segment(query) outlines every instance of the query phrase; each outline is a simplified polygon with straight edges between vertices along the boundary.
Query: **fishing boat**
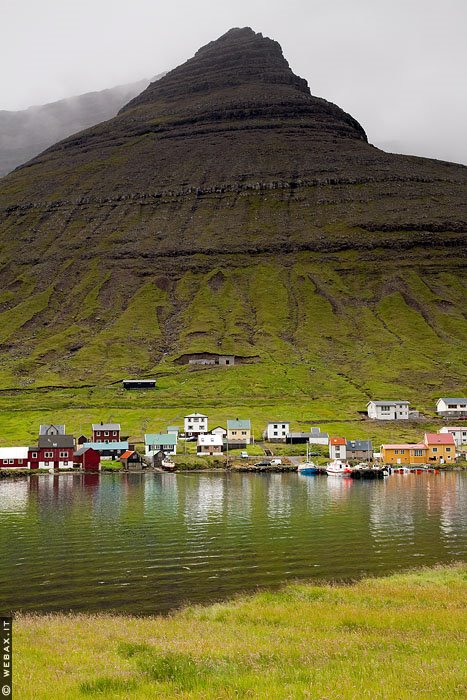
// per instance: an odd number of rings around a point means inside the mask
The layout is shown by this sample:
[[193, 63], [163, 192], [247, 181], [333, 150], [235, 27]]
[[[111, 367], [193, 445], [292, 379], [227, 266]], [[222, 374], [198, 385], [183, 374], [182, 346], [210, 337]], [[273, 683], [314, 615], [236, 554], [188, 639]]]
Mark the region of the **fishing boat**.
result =
[[326, 474], [333, 476], [351, 476], [352, 470], [349, 465], [345, 463], [338, 459], [335, 459], [334, 461], [327, 464], [326, 467]]
[[161, 461], [161, 466], [164, 471], [174, 471], [176, 467], [175, 463], [168, 458], [166, 457]]
[[309, 449], [307, 444], [306, 454], [306, 458], [304, 462], [299, 463], [298, 468], [298, 473], [306, 475], [315, 474], [319, 474], [319, 468], [314, 462], [309, 459]]

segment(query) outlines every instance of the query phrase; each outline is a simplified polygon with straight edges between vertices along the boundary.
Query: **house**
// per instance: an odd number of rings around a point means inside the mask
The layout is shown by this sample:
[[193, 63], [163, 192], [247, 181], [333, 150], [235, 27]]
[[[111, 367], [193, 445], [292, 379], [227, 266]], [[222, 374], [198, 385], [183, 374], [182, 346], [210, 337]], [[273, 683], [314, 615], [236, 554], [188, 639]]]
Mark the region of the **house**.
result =
[[425, 435], [424, 442], [427, 448], [427, 459], [428, 463], [435, 462], [441, 464], [451, 463], [455, 462], [456, 454], [456, 447], [453, 435], [449, 433], [426, 433]]
[[74, 437], [71, 435], [54, 434], [56, 435], [39, 435], [38, 446], [28, 448], [28, 456], [31, 469], [39, 468], [52, 469], [69, 469], [73, 467], [74, 444]]
[[337, 459], [345, 461], [347, 458], [347, 442], [345, 438], [341, 437], [331, 437], [329, 440], [329, 455], [332, 460]]
[[251, 421], [247, 419], [242, 420], [238, 418], [234, 420], [227, 420], [227, 444], [234, 446], [245, 446], [251, 443], [252, 438], [251, 433]]
[[85, 443], [90, 441], [89, 438], [83, 435], [80, 435], [77, 439], [76, 441], [77, 445], [82, 445]]
[[223, 438], [227, 436], [227, 430], [221, 426], [217, 426], [217, 427], [211, 430], [210, 433], [214, 435], [221, 435]]
[[310, 436], [309, 441], [310, 444], [325, 445], [329, 445], [329, 435], [326, 433], [321, 433], [320, 427], [312, 427]]
[[204, 353], [197, 353], [185, 354], [181, 356], [176, 360], [177, 364], [201, 365], [204, 366], [231, 366], [235, 365], [236, 360], [239, 361], [242, 359], [233, 355], [220, 355], [206, 352]]
[[4, 448], [0, 448], [0, 469], [18, 468], [26, 469], [30, 467], [28, 456], [28, 447], [8, 447]]
[[346, 457], [348, 460], [365, 461], [371, 460], [373, 457], [373, 451], [372, 444], [371, 440], [346, 440]]
[[65, 425], [61, 424], [54, 425], [52, 424], [41, 424], [40, 426], [39, 435], [62, 435], [66, 434]]
[[427, 463], [427, 457], [428, 447], [423, 443], [418, 443], [416, 444], [411, 443], [407, 444], [382, 444], [380, 450], [381, 456], [381, 460], [384, 464], [395, 465], [422, 465]]
[[76, 451], [74, 452], [73, 459], [74, 466], [79, 467], [86, 471], [96, 471], [100, 470], [100, 461], [101, 455], [98, 451], [90, 447], [81, 447]]
[[180, 428], [177, 426], [168, 426], [166, 431], [168, 435], [169, 434], [172, 434], [177, 436], [177, 439], [180, 431]]
[[107, 442], [107, 443], [120, 441], [120, 424], [114, 423], [104, 423], [103, 422], [96, 424], [92, 424], [92, 438], [91, 442]]
[[215, 434], [206, 434], [198, 436], [197, 449], [197, 455], [221, 455], [223, 450], [223, 436]]
[[436, 410], [439, 416], [446, 417], [467, 417], [467, 398], [439, 398], [436, 404]]
[[287, 435], [290, 431], [290, 422], [284, 421], [269, 421], [264, 436], [267, 441], [272, 442], [286, 442]]
[[379, 420], [409, 420], [409, 408], [410, 402], [406, 401], [371, 401], [367, 403], [367, 414], [370, 419]]
[[185, 435], [189, 437], [193, 436], [197, 436], [208, 432], [208, 417], [203, 414], [195, 412], [184, 417], [184, 429]]
[[440, 433], [449, 433], [453, 435], [456, 446], [460, 447], [467, 444], [467, 426], [463, 426], [459, 427], [445, 427], [441, 428]]
[[139, 389], [152, 389], [156, 388], [156, 379], [139, 379], [131, 380], [127, 379], [122, 381], [122, 385], [124, 389], [128, 390]]
[[128, 441], [113, 441], [105, 442], [99, 441], [101, 442], [88, 442], [83, 444], [82, 447], [91, 448], [99, 452], [101, 457], [111, 457], [113, 461], [116, 458], [120, 457], [123, 453], [129, 449], [129, 445]]
[[167, 434], [145, 434], [145, 454], [148, 455], [154, 452], [162, 451], [166, 454], [176, 455], [177, 439], [176, 435], [165, 433]]
[[145, 468], [146, 466], [143, 462], [141, 455], [137, 451], [133, 450], [127, 450], [120, 456], [119, 460], [122, 465], [124, 470], [130, 470], [134, 469], [139, 470]]

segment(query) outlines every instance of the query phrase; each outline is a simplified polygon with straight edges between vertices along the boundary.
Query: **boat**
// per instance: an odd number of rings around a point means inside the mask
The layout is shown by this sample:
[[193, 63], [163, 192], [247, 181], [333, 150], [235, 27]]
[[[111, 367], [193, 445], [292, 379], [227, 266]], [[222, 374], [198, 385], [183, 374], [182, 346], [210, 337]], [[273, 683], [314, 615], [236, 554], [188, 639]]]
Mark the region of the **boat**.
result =
[[314, 474], [318, 474], [320, 470], [318, 466], [314, 462], [309, 459], [309, 449], [307, 444], [307, 449], [306, 458], [304, 462], [299, 463], [298, 468], [298, 473], [306, 475]]
[[168, 471], [174, 471], [176, 467], [175, 463], [168, 458], [164, 458], [161, 463], [161, 466], [163, 470]]
[[351, 476], [352, 470], [348, 464], [343, 462], [339, 459], [335, 459], [334, 461], [327, 464], [326, 467], [326, 472], [328, 475], [345, 476]]

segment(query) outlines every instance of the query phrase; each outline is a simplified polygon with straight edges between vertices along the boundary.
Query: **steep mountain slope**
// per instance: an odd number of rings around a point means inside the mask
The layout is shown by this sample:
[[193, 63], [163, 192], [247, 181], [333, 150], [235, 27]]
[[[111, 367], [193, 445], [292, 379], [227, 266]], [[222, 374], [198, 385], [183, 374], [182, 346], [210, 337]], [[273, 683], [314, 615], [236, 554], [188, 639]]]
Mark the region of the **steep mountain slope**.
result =
[[72, 134], [111, 118], [116, 115], [119, 109], [148, 86], [149, 80], [142, 80], [137, 82], [72, 97], [43, 105], [29, 107], [28, 109], [17, 111], [0, 110], [0, 176], [5, 175], [21, 164], [29, 160], [56, 142]]
[[[249, 29], [235, 29], [203, 48], [190, 60], [150, 86], [109, 121], [60, 142], [0, 181], [0, 244], [1, 248], [0, 337], [4, 358], [0, 369], [4, 385], [106, 383], [131, 374], [158, 373], [179, 376], [207, 396], [250, 394], [262, 399], [289, 393], [304, 401], [313, 396], [352, 397], [364, 402], [367, 395], [399, 395], [410, 398], [458, 390], [464, 376], [463, 353], [466, 335], [462, 256], [466, 227], [467, 168], [458, 165], [385, 153], [368, 144], [363, 128], [339, 107], [311, 95], [305, 81], [292, 73], [277, 43]], [[260, 363], [192, 373], [175, 360], [193, 352], [232, 353]]]

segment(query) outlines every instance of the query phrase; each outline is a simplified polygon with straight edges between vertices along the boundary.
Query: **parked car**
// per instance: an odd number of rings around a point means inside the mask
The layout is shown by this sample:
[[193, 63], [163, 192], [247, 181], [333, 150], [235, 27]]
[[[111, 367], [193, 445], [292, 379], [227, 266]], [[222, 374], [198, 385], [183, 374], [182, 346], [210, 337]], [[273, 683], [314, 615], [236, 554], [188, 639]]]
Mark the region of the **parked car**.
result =
[[264, 460], [254, 464], [256, 465], [253, 466], [269, 466], [273, 463], [272, 462]]
[[241, 451], [240, 457], [243, 459], [247, 459], [249, 456], [247, 451]]
[[281, 465], [282, 463], [282, 462], [281, 458], [274, 458], [270, 460], [270, 465]]

